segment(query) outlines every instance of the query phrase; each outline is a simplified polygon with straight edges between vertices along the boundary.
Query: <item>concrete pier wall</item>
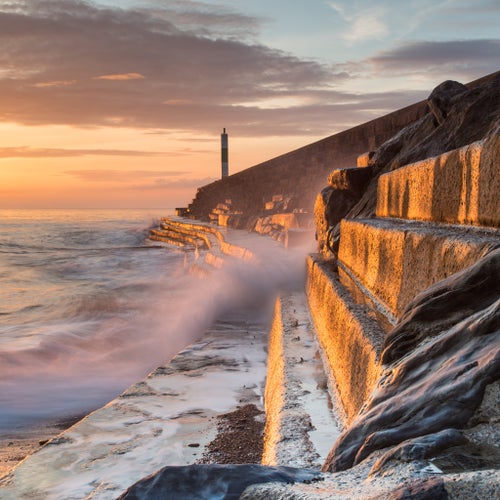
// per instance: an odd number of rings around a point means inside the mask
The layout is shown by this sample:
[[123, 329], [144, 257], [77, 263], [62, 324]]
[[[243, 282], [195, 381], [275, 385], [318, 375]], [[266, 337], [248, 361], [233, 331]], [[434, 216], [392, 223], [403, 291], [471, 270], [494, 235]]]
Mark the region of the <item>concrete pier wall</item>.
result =
[[263, 209], [264, 203], [277, 194], [292, 196], [291, 208], [304, 208], [312, 211], [316, 195], [324, 185], [328, 175], [333, 168], [356, 166], [357, 156], [380, 145], [405, 126], [422, 117], [427, 111], [426, 102], [420, 102], [415, 104], [326, 138], [252, 167], [198, 189], [196, 196], [189, 208], [192, 215], [198, 219], [207, 219], [209, 214], [218, 204], [228, 198], [232, 199], [232, 208], [247, 215], [257, 213]]

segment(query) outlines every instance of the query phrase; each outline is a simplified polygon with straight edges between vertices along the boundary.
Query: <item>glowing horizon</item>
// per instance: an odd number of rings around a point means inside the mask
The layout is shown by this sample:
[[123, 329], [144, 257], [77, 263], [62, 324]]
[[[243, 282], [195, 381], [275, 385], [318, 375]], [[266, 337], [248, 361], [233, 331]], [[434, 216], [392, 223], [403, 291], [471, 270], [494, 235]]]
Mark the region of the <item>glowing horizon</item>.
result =
[[374, 5], [366, 0], [305, 2], [223, 0], [198, 2], [114, 0], [46, 0], [38, 6], [27, 0], [0, 2], [0, 39], [4, 42], [0, 62], [0, 208], [147, 208], [184, 206], [192, 200], [198, 187], [220, 178], [220, 133], [225, 126], [229, 134], [229, 174], [239, 171], [425, 98], [435, 85], [448, 78], [468, 82], [499, 69], [500, 43], [496, 35], [499, 8], [487, 0], [473, 7], [460, 0], [434, 2], [423, 0], [418, 7], [403, 4], [396, 9], [386, 0]]

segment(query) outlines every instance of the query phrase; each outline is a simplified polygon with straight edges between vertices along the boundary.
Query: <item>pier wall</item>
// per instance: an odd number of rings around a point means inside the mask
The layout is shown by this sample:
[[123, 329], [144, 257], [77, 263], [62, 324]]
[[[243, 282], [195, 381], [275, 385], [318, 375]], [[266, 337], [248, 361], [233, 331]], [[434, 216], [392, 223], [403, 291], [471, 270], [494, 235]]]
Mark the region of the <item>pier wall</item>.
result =
[[250, 216], [263, 210], [265, 202], [277, 194], [282, 194], [291, 198], [289, 209], [298, 208], [312, 211], [316, 195], [325, 184], [327, 176], [333, 168], [355, 166], [358, 155], [375, 148], [387, 140], [402, 128], [427, 114], [427, 104], [423, 101], [326, 138], [259, 164], [220, 180], [199, 188], [193, 201], [188, 208], [195, 219], [207, 220], [209, 212], [226, 199], [232, 199], [232, 208]]

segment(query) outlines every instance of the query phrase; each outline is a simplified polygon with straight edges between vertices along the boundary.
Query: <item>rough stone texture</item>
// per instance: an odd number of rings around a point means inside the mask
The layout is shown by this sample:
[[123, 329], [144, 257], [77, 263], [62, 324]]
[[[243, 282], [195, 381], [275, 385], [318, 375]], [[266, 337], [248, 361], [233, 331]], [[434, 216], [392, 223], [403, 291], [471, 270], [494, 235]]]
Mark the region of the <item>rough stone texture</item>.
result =
[[458, 82], [450, 80], [447, 80], [436, 87], [429, 96], [427, 100], [428, 105], [438, 124], [443, 124], [446, 118], [454, 104], [467, 90], [466, 86]]
[[416, 294], [433, 284], [473, 264], [487, 252], [499, 244], [498, 232], [493, 230], [480, 230], [435, 225], [416, 222], [399, 221], [392, 219], [356, 219], [342, 221], [339, 260], [346, 269], [397, 318], [401, 317], [403, 311]]
[[500, 227], [500, 176], [498, 176], [498, 164], [494, 160], [500, 158], [500, 143], [499, 126], [488, 138], [445, 154], [418, 162], [383, 175], [379, 178], [376, 213], [378, 217], [391, 217], [439, 222], [481, 225], [485, 226]]
[[315, 198], [333, 167], [341, 168], [355, 165], [357, 156], [366, 151], [374, 149], [394, 135], [397, 131], [418, 119], [427, 113], [427, 104], [423, 101], [344, 131], [239, 172], [228, 177], [199, 188], [193, 201], [189, 207], [191, 215], [199, 219], [206, 220], [208, 215], [217, 204], [229, 197], [233, 200], [232, 209], [243, 212], [237, 227], [242, 228], [253, 225], [254, 219], [263, 209], [265, 200], [269, 200], [277, 193], [289, 193], [291, 197], [288, 206], [288, 210], [303, 209], [312, 212]]
[[323, 350], [325, 368], [330, 374], [330, 385], [332, 390], [337, 392], [344, 411], [347, 423], [352, 421], [375, 385], [380, 373], [379, 358], [382, 343], [383, 333], [376, 321], [370, 317], [366, 307], [354, 303], [348, 291], [339, 283], [338, 278], [327, 263], [323, 263], [318, 259], [311, 256], [307, 260], [308, 270], [307, 293], [311, 312], [319, 340]]
[[354, 168], [336, 169], [332, 171], [328, 179], [329, 186], [323, 189], [316, 199], [314, 210], [314, 214], [316, 226], [316, 238], [320, 252], [326, 255], [332, 250], [332, 245], [336, 244], [330, 237], [330, 232], [359, 200], [363, 194], [365, 189], [373, 174], [373, 170], [370, 166], [363, 168]]
[[305, 293], [288, 293], [280, 295], [276, 302], [274, 319], [269, 338], [268, 367], [265, 394], [266, 422], [264, 446], [261, 464], [266, 465], [285, 465], [297, 467], [320, 467], [330, 449], [324, 443], [333, 441], [340, 433], [338, 418], [329, 405], [335, 406], [328, 397], [321, 361], [318, 356], [318, 345], [315, 339], [310, 317], [307, 310]]
[[[420, 437], [429, 444], [430, 435], [448, 429], [461, 429], [467, 425], [482, 401], [486, 386], [498, 379], [500, 374], [500, 301], [497, 289], [490, 289], [487, 296], [477, 307], [474, 313], [457, 322], [450, 320], [446, 329], [428, 328], [429, 336], [421, 335], [421, 342], [410, 350], [393, 355], [386, 352], [386, 359], [395, 360], [385, 367], [376, 388], [351, 426], [338, 440], [324, 466], [325, 471], [343, 470], [357, 464], [376, 450], [396, 446], [409, 439], [414, 439], [413, 448], [418, 458]], [[405, 316], [435, 317], [440, 323], [447, 310], [439, 307], [443, 299], [436, 293], [436, 300], [425, 300], [428, 295], [423, 294], [424, 299], [418, 297], [409, 306]], [[474, 265], [470, 282], [478, 284], [484, 275]], [[449, 445], [456, 445], [456, 435], [440, 434], [440, 447], [446, 446], [446, 435], [450, 438]], [[496, 280], [500, 282], [500, 268], [495, 269]], [[404, 449], [408, 457], [412, 457], [412, 447]], [[407, 321], [409, 332], [418, 329]], [[445, 282], [440, 288], [444, 293], [447, 287]], [[449, 295], [450, 304], [453, 300], [453, 289]], [[489, 270], [487, 258], [483, 262]], [[452, 317], [457, 313], [451, 310]], [[397, 346], [397, 342], [389, 345]]]
[[489, 306], [500, 296], [500, 282], [498, 274], [500, 269], [500, 248], [489, 253], [473, 265], [435, 284], [415, 297], [398, 324], [386, 338], [384, 348], [381, 359], [384, 364], [394, 363], [410, 353], [425, 339], [438, 335], [443, 331], [449, 329], [455, 324], [471, 316], [476, 311]]
[[407, 462], [415, 460], [420, 460], [435, 456], [442, 450], [451, 446], [460, 445], [467, 443], [465, 437], [457, 429], [444, 429], [444, 430], [428, 435], [406, 440], [393, 448], [391, 448], [386, 452], [377, 460], [372, 468], [371, 473], [379, 472], [390, 460], [399, 460]]
[[370, 165], [372, 157], [373, 157], [374, 153], [374, 151], [370, 151], [358, 156], [357, 159], [356, 164], [357, 162], [357, 167], [366, 167]]
[[265, 413], [253, 404], [247, 404], [239, 407], [234, 411], [217, 416], [217, 436], [206, 447], [202, 457], [197, 463], [204, 464], [247, 464], [252, 463], [257, 464], [261, 463], [263, 444], [263, 433], [264, 429]]
[[334, 169], [330, 174], [328, 178], [328, 184], [333, 188], [337, 190], [347, 190], [351, 192], [353, 196], [358, 197], [362, 195], [367, 184], [370, 181], [373, 174], [373, 168], [366, 166], [368, 167], [360, 168], [354, 167], [350, 168]]
[[447, 500], [449, 496], [445, 488], [443, 480], [440, 478], [430, 478], [432, 479], [419, 480], [413, 481], [395, 490], [388, 494], [387, 500]]
[[[375, 175], [357, 204], [346, 214], [346, 218], [363, 217], [369, 217], [375, 215], [376, 210], [378, 177], [382, 174], [412, 163], [445, 153], [483, 139], [494, 131], [500, 118], [500, 71], [467, 85], [468, 91], [462, 94], [455, 100], [443, 123], [437, 126], [433, 114], [429, 113], [421, 115], [408, 125], [400, 129], [394, 135], [378, 148], [370, 162], [374, 167]], [[334, 241], [340, 237], [340, 225], [337, 224], [331, 234]]]
[[310, 481], [318, 475], [317, 471], [287, 467], [269, 467], [253, 465], [207, 465], [167, 466], [150, 476], [139, 481], [132, 486], [123, 494], [119, 496], [119, 500], [144, 500], [156, 498], [165, 498], [209, 500], [216, 498], [225, 499], [238, 499], [245, 489], [250, 485], [271, 482], [292, 483], [298, 481]]

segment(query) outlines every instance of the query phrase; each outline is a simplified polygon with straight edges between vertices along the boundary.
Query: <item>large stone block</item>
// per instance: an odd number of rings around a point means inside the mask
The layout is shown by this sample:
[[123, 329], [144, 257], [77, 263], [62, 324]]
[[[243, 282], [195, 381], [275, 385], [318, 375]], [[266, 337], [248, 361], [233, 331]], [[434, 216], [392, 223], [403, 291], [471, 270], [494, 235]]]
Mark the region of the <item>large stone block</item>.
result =
[[371, 179], [373, 172], [372, 167], [365, 167], [363, 168], [354, 167], [350, 168], [335, 169], [331, 172], [328, 179], [328, 184], [333, 188], [339, 190], [348, 190], [355, 196], [359, 196], [363, 193], [366, 186]]
[[370, 162], [374, 155], [374, 151], [370, 151], [358, 156], [357, 159], [357, 167], [366, 167], [370, 165]]
[[307, 259], [307, 292], [311, 313], [322, 349], [325, 368], [329, 375], [331, 385], [338, 394], [338, 398], [341, 402], [347, 423], [353, 420], [378, 380], [380, 371], [379, 358], [384, 334], [375, 320], [370, 317], [368, 309], [364, 306], [354, 303], [350, 294], [339, 281], [337, 276], [331, 269], [331, 264], [322, 262], [310, 255]]
[[398, 319], [407, 305], [417, 294], [435, 283], [473, 264], [489, 250], [500, 245], [499, 231], [493, 230], [448, 226], [416, 222], [408, 222], [385, 219], [342, 220], [339, 254], [340, 266], [385, 308]]
[[500, 175], [498, 175], [500, 166], [500, 136], [494, 133], [490, 138], [453, 151], [412, 164], [381, 176], [378, 183], [377, 216], [402, 218], [429, 221], [478, 225], [500, 227]]

